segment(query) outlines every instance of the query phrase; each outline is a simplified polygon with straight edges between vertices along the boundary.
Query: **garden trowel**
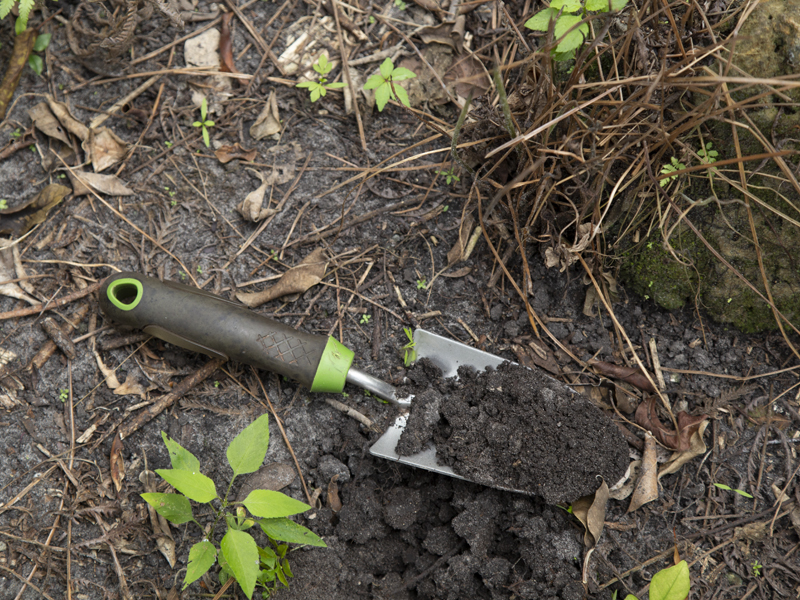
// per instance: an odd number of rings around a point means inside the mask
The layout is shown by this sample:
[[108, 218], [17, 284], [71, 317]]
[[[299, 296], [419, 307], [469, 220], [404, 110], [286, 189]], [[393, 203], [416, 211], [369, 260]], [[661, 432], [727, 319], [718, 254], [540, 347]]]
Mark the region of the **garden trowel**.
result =
[[[106, 279], [100, 290], [99, 302], [104, 313], [119, 324], [144, 330], [148, 334], [180, 347], [218, 358], [236, 361], [283, 375], [300, 383], [314, 392], [342, 393], [346, 382], [358, 386], [385, 400], [403, 407], [409, 407], [413, 397], [399, 397], [394, 386], [353, 367], [354, 353], [332, 337], [305, 333], [254, 312], [240, 304], [196, 288], [172, 282], [166, 282], [134, 272], [122, 272]], [[465, 364], [481, 372], [488, 366], [495, 367], [504, 362], [501, 358], [417, 328], [413, 336], [416, 359], [427, 358], [442, 370], [444, 377], [454, 377], [459, 367]], [[459, 478], [450, 467], [436, 464], [434, 447], [412, 456], [399, 456], [394, 450], [406, 424], [407, 414], [398, 417], [395, 423], [370, 449], [373, 455]]]

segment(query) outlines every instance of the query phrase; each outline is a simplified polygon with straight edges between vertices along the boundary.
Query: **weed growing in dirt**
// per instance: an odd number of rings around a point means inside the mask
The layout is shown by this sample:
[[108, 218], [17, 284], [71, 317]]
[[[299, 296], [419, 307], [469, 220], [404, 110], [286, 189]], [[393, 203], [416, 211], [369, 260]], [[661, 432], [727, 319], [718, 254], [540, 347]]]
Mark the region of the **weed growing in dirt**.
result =
[[[649, 596], [650, 600], [685, 600], [688, 596], [690, 589], [690, 579], [688, 566], [686, 561], [682, 561], [672, 567], [667, 568], [660, 571], [654, 575], [651, 581], [649, 591]], [[635, 596], [628, 594], [624, 600], [638, 600]], [[616, 592], [612, 595], [612, 600], [617, 600]]]
[[[38, 54], [31, 53], [28, 60], [29, 67], [40, 77], [44, 68], [44, 62]], [[33, 47], [33, 52], [42, 52], [49, 46], [51, 39], [51, 34], [46, 33], [38, 35]]]
[[[735, 489], [723, 484], [718, 483], [714, 483], [714, 486], [720, 489], [728, 491], [732, 491], [744, 497], [752, 499], [754, 497], [748, 493], [744, 491], [739, 489]], [[728, 302], [732, 301], [729, 298]]]
[[30, 14], [35, 4], [35, 0], [0, 0], [0, 19], [4, 19], [11, 11], [15, 3], [19, 3], [19, 16], [16, 21], [15, 26], [15, 30], [18, 35], [25, 31]]
[[316, 64], [313, 64], [313, 68], [319, 75], [318, 81], [309, 81], [296, 84], [297, 88], [307, 88], [310, 93], [310, 99], [312, 103], [317, 101], [321, 97], [325, 96], [327, 90], [340, 89], [346, 86], [344, 82], [332, 83], [328, 83], [326, 76], [333, 68], [325, 54], [321, 54]]
[[404, 365], [407, 367], [411, 365], [416, 359], [415, 343], [413, 339], [413, 331], [409, 328], [403, 328], [403, 329], [408, 341], [402, 348], [404, 352]]
[[449, 170], [444, 170], [436, 171], [437, 174], [445, 177], [447, 185], [451, 185], [452, 182], [460, 182], [460, 178], [454, 173], [454, 169], [452, 166]]
[[0, 210], [5, 210], [8, 208], [7, 199], [0, 199]]
[[589, 12], [598, 12], [603, 13], [622, 10], [629, 0], [586, 0], [584, 4], [579, 0], [552, 0], [549, 7], [537, 13], [523, 24], [526, 28], [536, 31], [548, 32], [551, 21], [555, 21], [554, 30], [554, 37], [556, 41], [560, 40], [552, 52], [552, 57], [557, 61], [564, 61], [574, 58], [576, 49], [588, 38], [589, 30], [589, 25], [582, 22]]
[[[681, 170], [686, 169], [686, 165], [678, 160], [676, 157], [671, 157], [670, 162], [671, 163], [663, 165], [660, 171], [661, 174], [667, 174], [674, 173]], [[677, 178], [676, 174], [658, 181], [661, 187], [665, 187], [672, 181]]]
[[375, 100], [379, 111], [381, 112], [390, 99], [398, 100], [407, 107], [410, 107], [410, 102], [406, 90], [400, 86], [393, 85], [394, 82], [415, 78], [416, 74], [408, 69], [400, 67], [395, 68], [391, 58], [386, 58], [380, 67], [379, 73], [371, 76], [364, 85], [365, 90], [375, 90]]
[[69, 390], [67, 389], [61, 389], [59, 394], [59, 398], [63, 404], [69, 397]]
[[763, 566], [763, 565], [760, 564], [758, 560], [756, 560], [752, 563], [751, 567], [754, 577], [760, 577], [761, 575], [761, 570]]
[[[262, 415], [236, 436], [227, 449], [227, 459], [234, 473], [223, 498], [219, 498], [213, 481], [201, 473], [199, 461], [196, 457], [162, 432], [162, 437], [169, 452], [172, 468], [155, 471], [180, 493], [146, 493], [141, 495], [158, 513], [176, 525], [193, 521], [203, 532], [203, 539], [191, 547], [183, 589], [206, 573], [218, 559], [221, 568], [220, 579], [222, 583], [233, 576], [249, 599], [257, 586], [264, 588], [263, 596], [268, 597], [279, 583], [288, 587], [287, 577], [293, 577], [287, 557], [289, 543], [325, 547], [324, 541], [306, 528], [287, 518], [310, 509], [308, 505], [276, 491], [254, 489], [241, 504], [228, 501], [233, 482], [238, 475], [255, 472], [261, 467], [267, 452], [269, 439], [269, 416]], [[208, 505], [214, 515], [214, 521], [207, 532], [194, 518], [190, 500]], [[260, 547], [248, 530], [257, 524], [267, 537], [267, 543]], [[223, 519], [228, 527], [217, 549], [213, 541], [215, 528]]]
[[207, 101], [204, 97], [202, 100], [200, 109], [201, 113], [201, 120], [193, 123], [193, 127], [198, 127], [202, 129], [203, 140], [206, 147], [210, 147], [210, 140], [208, 130], [208, 128], [215, 126], [215, 122], [207, 119]]
[[423, 290], [425, 289], [427, 285], [427, 281], [423, 278], [424, 279], [417, 279], [416, 282], [416, 286], [418, 290]]
[[360, 324], [364, 325], [369, 324], [369, 323], [371, 319], [371, 315], [369, 314], [363, 314], [360, 320]]

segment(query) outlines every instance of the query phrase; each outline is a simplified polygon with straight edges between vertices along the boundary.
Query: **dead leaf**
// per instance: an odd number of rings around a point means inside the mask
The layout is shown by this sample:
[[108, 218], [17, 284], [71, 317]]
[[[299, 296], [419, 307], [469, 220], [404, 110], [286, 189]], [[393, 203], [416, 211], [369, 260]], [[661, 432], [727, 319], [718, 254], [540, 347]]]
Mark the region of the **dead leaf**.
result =
[[248, 169], [261, 179], [261, 185], [255, 190], [249, 193], [246, 197], [235, 209], [248, 221], [257, 222], [277, 213], [277, 210], [272, 208], [262, 208], [263, 201], [267, 188], [271, 183], [270, 178], [262, 173], [253, 169]]
[[9, 234], [15, 237], [21, 237], [36, 225], [44, 221], [52, 208], [59, 204], [67, 194], [72, 193], [70, 188], [57, 184], [50, 184], [44, 188], [32, 199], [19, 206], [11, 208], [0, 210], [0, 234]]
[[242, 148], [238, 141], [232, 146], [228, 145], [224, 145], [215, 151], [215, 155], [222, 164], [226, 164], [232, 160], [239, 159], [249, 162], [254, 161], [257, 155], [257, 151], [255, 149], [249, 150]]
[[138, 377], [133, 373], [129, 372], [125, 382], [115, 389], [113, 394], [122, 396], [125, 395], [137, 395], [144, 399], [147, 397], [147, 391], [138, 379]]
[[41, 102], [28, 110], [28, 114], [32, 121], [34, 126], [51, 138], [57, 139], [68, 145], [70, 143], [66, 132], [49, 108], [47, 102]]
[[691, 416], [683, 410], [676, 415], [678, 428], [677, 432], [667, 428], [662, 424], [657, 414], [655, 406], [655, 397], [651, 397], [639, 404], [635, 414], [635, 420], [637, 424], [653, 433], [657, 440], [668, 448], [676, 451], [683, 452], [689, 449], [691, 445], [691, 437], [708, 417], [705, 415]]
[[472, 266], [465, 266], [450, 272], [441, 273], [441, 277], [454, 278], [458, 278], [463, 277], [469, 274], [472, 270]]
[[590, 361], [590, 366], [599, 374], [604, 375], [610, 378], [619, 379], [628, 383], [648, 393], [655, 394], [656, 392], [651, 383], [639, 368], [634, 368], [616, 365], [615, 364], [602, 361]]
[[465, 28], [465, 16], [461, 15], [452, 23], [445, 22], [436, 26], [424, 27], [418, 34], [423, 41], [427, 44], [434, 43], [444, 44], [454, 48], [460, 55], [463, 51], [463, 39]]
[[328, 485], [327, 494], [328, 505], [334, 513], [338, 513], [343, 506], [338, 494], [338, 489], [337, 480], [340, 476], [336, 473], [331, 479]]
[[452, 265], [462, 260], [466, 250], [474, 222], [474, 218], [471, 213], [464, 216], [459, 227], [459, 236], [452, 248], [447, 252], [448, 265]]
[[122, 482], [125, 477], [125, 471], [124, 460], [122, 456], [123, 445], [118, 431], [112, 443], [110, 458], [110, 471], [111, 477], [117, 492], [121, 491]]
[[91, 160], [93, 168], [95, 172], [100, 172], [122, 160], [128, 151], [127, 144], [109, 129], [105, 127], [100, 128], [90, 130], [88, 139], [82, 145], [83, 149]]
[[102, 373], [104, 377], [106, 383], [108, 387], [112, 390], [116, 389], [121, 385], [117, 378], [114, 370], [108, 368], [103, 362], [96, 350], [94, 352], [98, 366]]
[[274, 90], [272, 90], [264, 107], [249, 131], [250, 135], [256, 140], [260, 140], [267, 137], [279, 134], [281, 130], [281, 126], [276, 94]]
[[219, 52], [221, 61], [220, 72], [239, 73], [238, 69], [235, 67], [232, 47], [230, 21], [234, 13], [228, 12], [222, 15], [222, 25], [219, 46]]
[[157, 538], [156, 542], [159, 550], [166, 559], [171, 568], [174, 567], [176, 560], [176, 545], [174, 541], [171, 537], [162, 536], [162, 537]]
[[304, 258], [301, 264], [292, 268], [286, 272], [276, 284], [261, 292], [251, 293], [236, 293], [237, 298], [251, 309], [264, 303], [279, 297], [295, 293], [302, 293], [320, 282], [325, 275], [328, 259], [324, 248], [318, 248]]
[[72, 116], [67, 105], [61, 102], [55, 101], [51, 96], [47, 96], [48, 104], [52, 112], [65, 129], [77, 137], [83, 142], [89, 137], [89, 128]]
[[584, 535], [584, 544], [586, 548], [592, 548], [598, 543], [603, 530], [606, 511], [606, 507], [609, 497], [609, 488], [604, 480], [600, 487], [592, 494], [580, 498], [572, 504], [573, 513], [580, 521], [584, 526], [585, 530]]
[[0, 294], [6, 296], [25, 301], [33, 305], [41, 304], [38, 300], [25, 293], [16, 282], [10, 283], [1, 283], [11, 281], [18, 278], [16, 272], [13, 254], [13, 250], [11, 246], [7, 246], [0, 251]]
[[114, 175], [110, 175], [91, 172], [86, 172], [70, 169], [67, 172], [74, 190], [73, 193], [75, 197], [83, 195], [90, 194], [92, 189], [98, 193], [114, 196], [125, 196], [134, 195], [133, 191], [126, 187], [122, 181]]
[[668, 463], [662, 468], [658, 475], [659, 479], [664, 476], [676, 472], [686, 463], [696, 457], [705, 453], [707, 449], [703, 437], [705, 431], [710, 421], [704, 420], [692, 434], [690, 440], [690, 448], [684, 451], [675, 453]]
[[637, 460], [630, 463], [624, 477], [610, 488], [609, 497], [616, 500], [622, 500], [628, 498], [633, 492], [637, 480], [637, 476], [641, 466], [641, 461]]
[[643, 455], [641, 472], [632, 497], [630, 505], [627, 512], [633, 512], [643, 505], [652, 501], [658, 498], [657, 455], [656, 442], [654, 436], [647, 432], [645, 434], [645, 447]]

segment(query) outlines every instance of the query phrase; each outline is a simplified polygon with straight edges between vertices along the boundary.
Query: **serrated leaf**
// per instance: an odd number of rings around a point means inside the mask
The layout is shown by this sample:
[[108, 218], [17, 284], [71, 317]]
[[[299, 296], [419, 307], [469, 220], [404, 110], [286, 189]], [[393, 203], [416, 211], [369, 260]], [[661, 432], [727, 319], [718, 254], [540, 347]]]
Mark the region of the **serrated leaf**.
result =
[[323, 540], [307, 528], [294, 522], [287, 518], [277, 518], [275, 519], [263, 519], [259, 520], [259, 524], [266, 535], [275, 540], [281, 540], [290, 543], [314, 546], [319, 547], [328, 547]]
[[221, 541], [221, 550], [229, 567], [248, 599], [252, 597], [259, 571], [259, 557], [257, 544], [250, 535], [241, 531], [229, 529]]
[[235, 476], [242, 474], [255, 472], [261, 467], [267, 452], [269, 440], [269, 414], [264, 414], [243, 430], [231, 443], [228, 447], [226, 454], [228, 461], [232, 468]]
[[381, 74], [375, 74], [370, 77], [365, 84], [363, 89], [368, 90], [375, 89], [381, 86], [386, 84], [386, 81]]
[[14, 4], [14, 0], [0, 0], [0, 19], [4, 19], [10, 12]]
[[38, 35], [34, 44], [33, 51], [38, 52], [44, 51], [49, 45], [51, 40], [52, 34], [48, 33]]
[[552, 0], [550, 4], [550, 8], [559, 11], [563, 6], [563, 13], [575, 13], [581, 9], [581, 4], [580, 0]]
[[393, 69], [394, 71], [394, 66], [392, 61], [390, 58], [386, 58], [380, 67], [380, 73], [384, 80], [388, 80], [391, 76]]
[[392, 81], [401, 81], [414, 78], [416, 77], [416, 74], [412, 71], [406, 68], [399, 67], [392, 71], [391, 76]]
[[304, 512], [311, 508], [309, 505], [294, 499], [280, 492], [268, 490], [257, 490], [252, 490], [243, 503], [244, 505], [253, 515], [264, 518], [275, 518], [284, 517]]
[[556, 19], [557, 11], [551, 8], [547, 8], [537, 13], [525, 22], [524, 26], [529, 29], [536, 31], [548, 31], [549, 27], [550, 21]]
[[213, 565], [216, 559], [217, 551], [213, 544], [206, 540], [194, 544], [190, 550], [186, 574], [184, 582], [183, 589], [204, 575]]
[[200, 472], [200, 461], [190, 452], [184, 448], [177, 442], [171, 438], [164, 432], [161, 431], [162, 439], [168, 451], [172, 468], [182, 470], [193, 472]]
[[388, 102], [391, 94], [391, 91], [387, 83], [386, 85], [380, 87], [375, 90], [375, 100], [379, 111], [382, 111], [385, 106]]
[[180, 494], [152, 493], [145, 493], [140, 496], [157, 511], [156, 512], [164, 517], [173, 524], [182, 524], [187, 522], [193, 520], [193, 516], [190, 502], [184, 495]]
[[650, 600], [685, 600], [689, 594], [690, 588], [690, 578], [689, 569], [686, 561], [682, 561], [674, 566], [663, 570], [655, 574], [651, 581], [649, 593]]
[[217, 497], [216, 489], [212, 480], [201, 473], [175, 469], [160, 469], [155, 472], [158, 474], [177, 490], [183, 494], [188, 498], [197, 502], [205, 503], [209, 502]]
[[[556, 50], [561, 53], [570, 51], [575, 49], [581, 45], [589, 31], [588, 24], [582, 23], [565, 36], [559, 43]], [[582, 17], [575, 15], [563, 15], [558, 20], [555, 26], [554, 36], [557, 41], [562, 38], [568, 30], [582, 21]]]
[[20, 0], [19, 5], [19, 17], [15, 24], [15, 30], [18, 35], [22, 33], [27, 27], [28, 20], [31, 12], [35, 4], [35, 0]]

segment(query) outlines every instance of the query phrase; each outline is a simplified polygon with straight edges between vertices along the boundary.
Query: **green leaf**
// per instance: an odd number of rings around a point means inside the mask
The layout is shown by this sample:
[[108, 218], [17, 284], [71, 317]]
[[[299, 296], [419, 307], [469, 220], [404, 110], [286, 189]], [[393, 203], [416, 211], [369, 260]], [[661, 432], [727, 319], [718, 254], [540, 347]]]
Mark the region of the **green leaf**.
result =
[[193, 545], [190, 551], [183, 589], [206, 573], [215, 562], [217, 551], [211, 542], [204, 540]]
[[31, 54], [28, 60], [28, 64], [33, 71], [40, 77], [42, 73], [44, 68], [44, 63], [41, 57], [35, 54]]
[[393, 62], [390, 58], [386, 58], [380, 67], [380, 73], [385, 81], [390, 78], [394, 68]]
[[293, 572], [292, 572], [290, 567], [289, 562], [286, 558], [281, 563], [281, 567], [287, 577], [294, 577]]
[[626, 600], [638, 600], [636, 597], [630, 594], [628, 594], [625, 599]]
[[312, 88], [320, 84], [316, 83], [318, 82], [307, 81], [303, 82], [297, 83], [295, 87], [302, 88]]
[[392, 81], [400, 81], [409, 79], [416, 78], [416, 74], [412, 71], [406, 68], [398, 67], [392, 71], [391, 76]]
[[280, 540], [291, 543], [321, 547], [327, 547], [324, 541], [311, 531], [305, 527], [294, 522], [287, 518], [275, 518], [273, 519], [263, 519], [259, 520], [259, 524], [266, 535], [275, 540]]
[[201, 121], [205, 121], [206, 120], [207, 112], [207, 101], [204, 97], [201, 101], [201, 108], [200, 106], [201, 114]]
[[294, 499], [280, 492], [274, 491], [257, 489], [252, 491], [243, 502], [244, 506], [255, 516], [266, 518], [275, 518], [284, 517], [304, 512], [311, 508], [309, 505]]
[[0, 0], [0, 19], [4, 19], [10, 12], [14, 4], [14, 0]]
[[177, 442], [171, 438], [162, 430], [162, 439], [168, 451], [172, 468], [182, 470], [196, 472], [200, 472], [200, 465], [199, 461], [192, 453], [185, 449]]
[[330, 89], [340, 89], [346, 87], [346, 83], [342, 82], [338, 82], [334, 83], [326, 84], [325, 88]]
[[716, 483], [714, 483], [715, 486], [720, 489], [728, 491], [732, 491], [732, 488], [724, 484]]
[[581, 9], [581, 4], [580, 0], [552, 0], [550, 3], [550, 8], [559, 11], [563, 7], [563, 14], [568, 13], [575, 13]]
[[386, 84], [386, 79], [380, 74], [375, 74], [370, 77], [365, 84], [363, 89], [367, 90], [379, 88], [381, 86]]
[[210, 137], [208, 131], [208, 130], [204, 124], [202, 127], [202, 135], [204, 143], [207, 148], [210, 147]]
[[202, 473], [175, 469], [160, 469], [155, 471], [165, 480], [177, 490], [183, 494], [188, 498], [197, 502], [205, 503], [209, 502], [217, 497], [217, 495], [213, 481]]
[[[557, 47], [557, 52], [568, 52], [575, 49], [581, 45], [588, 34], [589, 30], [588, 24], [583, 23], [569, 33], [559, 43]], [[581, 17], [577, 15], [563, 15], [558, 20], [555, 26], [554, 36], [557, 41], [562, 38], [569, 29], [583, 21]]]
[[388, 84], [386, 84], [375, 90], [375, 100], [379, 111], [382, 111], [385, 106], [388, 102], [391, 95], [391, 91]]
[[269, 414], [264, 414], [243, 430], [229, 445], [227, 451], [227, 459], [233, 470], [235, 476], [242, 474], [255, 472], [262, 466], [268, 448], [269, 438]]
[[533, 15], [529, 20], [525, 22], [524, 26], [529, 29], [536, 31], [548, 31], [549, 27], [550, 21], [556, 19], [557, 11], [551, 8], [547, 8]]
[[312, 89], [310, 93], [310, 99], [312, 103], [317, 101], [321, 96], [324, 89], [320, 89], [322, 88], [318, 86]]
[[52, 34], [48, 33], [38, 35], [36, 40], [34, 44], [33, 51], [40, 52], [44, 50], [49, 46], [51, 40]]
[[410, 103], [408, 95], [405, 89], [399, 85], [394, 86], [394, 90], [400, 102], [407, 107], [410, 107]]
[[686, 561], [682, 561], [674, 566], [663, 570], [654, 575], [651, 581], [649, 593], [650, 600], [685, 600], [689, 594], [690, 588], [690, 580], [689, 569]]
[[278, 560], [277, 556], [271, 548], [267, 547], [259, 547], [258, 549], [261, 562], [265, 565], [270, 568], [274, 568], [277, 564]]
[[180, 494], [152, 493], [145, 493], [140, 496], [157, 511], [156, 512], [164, 517], [173, 524], [182, 524], [187, 522], [193, 520], [193, 516], [190, 502], [184, 495]]
[[275, 568], [275, 573], [280, 582], [286, 587], [288, 587], [288, 582], [285, 575], [282, 570], [283, 569], [278, 568], [276, 570]]
[[193, 127], [202, 127], [203, 123], [199, 121], [196, 121], [192, 123]]
[[259, 557], [257, 544], [249, 534], [237, 530], [229, 529], [221, 541], [221, 551], [228, 565], [249, 600], [252, 596], [259, 571]]
[[[609, 12], [609, 0], [587, 0], [585, 7], [587, 11]], [[611, 11], [618, 11], [627, 6], [628, 0], [611, 0]]]

